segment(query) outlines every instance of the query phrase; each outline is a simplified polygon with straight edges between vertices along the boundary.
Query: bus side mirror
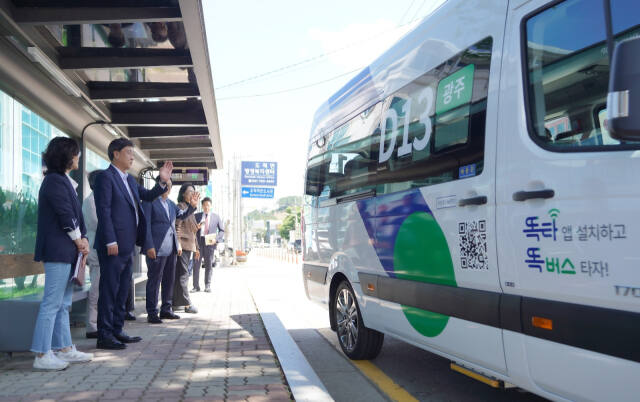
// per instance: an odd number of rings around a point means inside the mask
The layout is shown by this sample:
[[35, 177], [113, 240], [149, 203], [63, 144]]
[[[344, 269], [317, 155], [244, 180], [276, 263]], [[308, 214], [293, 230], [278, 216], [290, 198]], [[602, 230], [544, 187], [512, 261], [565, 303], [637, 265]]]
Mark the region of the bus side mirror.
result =
[[612, 137], [619, 140], [640, 140], [640, 38], [634, 38], [617, 44], [613, 53], [607, 101], [608, 129]]

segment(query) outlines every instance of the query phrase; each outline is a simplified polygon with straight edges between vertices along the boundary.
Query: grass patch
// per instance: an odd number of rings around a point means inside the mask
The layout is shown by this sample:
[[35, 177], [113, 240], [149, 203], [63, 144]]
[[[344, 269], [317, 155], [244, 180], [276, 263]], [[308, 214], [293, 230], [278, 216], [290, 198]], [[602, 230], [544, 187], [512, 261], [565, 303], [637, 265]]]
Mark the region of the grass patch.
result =
[[14, 287], [0, 288], [0, 300], [5, 300], [10, 299], [19, 298], [36, 294], [44, 292], [44, 286], [40, 286], [32, 287], [28, 286], [23, 289], [18, 290]]

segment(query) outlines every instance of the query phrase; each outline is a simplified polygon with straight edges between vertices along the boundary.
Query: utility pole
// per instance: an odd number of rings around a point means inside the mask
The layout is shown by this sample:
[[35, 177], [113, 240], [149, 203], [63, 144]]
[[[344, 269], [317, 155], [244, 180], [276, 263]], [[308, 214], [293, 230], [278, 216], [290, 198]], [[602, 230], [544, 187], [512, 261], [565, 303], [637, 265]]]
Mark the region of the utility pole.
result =
[[234, 154], [234, 157], [232, 165], [232, 178], [231, 193], [233, 198], [232, 205], [232, 222], [233, 244], [235, 250], [243, 250], [243, 240], [242, 236], [243, 228], [242, 213], [241, 182], [240, 177], [241, 173], [240, 168], [240, 159], [238, 154]]

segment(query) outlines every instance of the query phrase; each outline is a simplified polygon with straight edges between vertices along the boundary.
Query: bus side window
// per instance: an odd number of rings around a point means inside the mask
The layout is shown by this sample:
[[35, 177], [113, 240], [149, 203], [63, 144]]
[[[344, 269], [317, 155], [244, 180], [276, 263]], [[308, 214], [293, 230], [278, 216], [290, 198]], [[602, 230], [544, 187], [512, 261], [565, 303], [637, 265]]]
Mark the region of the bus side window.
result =
[[491, 58], [492, 38], [486, 38], [451, 58], [398, 91], [386, 100], [380, 126], [381, 133], [372, 147], [378, 151], [378, 165], [375, 179], [378, 194], [392, 193], [478, 175], [482, 173], [484, 157], [484, 141], [489, 70]]
[[478, 42], [424, 74], [389, 97], [383, 102], [371, 106], [326, 136], [327, 144], [322, 161], [310, 160], [307, 177], [313, 177], [308, 172], [320, 164], [323, 168], [315, 168], [322, 176], [312, 190], [317, 191], [321, 201], [328, 199], [375, 189], [377, 194], [390, 193], [480, 175], [484, 165], [484, 143], [489, 71], [491, 61], [492, 39], [488, 37]]
[[[607, 131], [602, 129], [606, 124], [606, 112], [593, 119], [594, 110], [602, 111], [600, 105], [606, 103], [609, 74], [609, 65], [605, 35], [605, 23], [603, 2], [599, 0], [567, 0], [544, 10], [526, 20], [526, 33], [523, 44], [526, 48], [526, 73], [530, 130], [530, 136], [541, 146], [550, 150], [577, 151], [600, 151], [620, 148], [620, 142], [610, 137]], [[637, 15], [637, 0], [611, 0], [613, 29], [617, 42], [640, 34]]]
[[378, 161], [372, 158], [372, 147], [373, 133], [377, 128], [381, 108], [381, 104], [375, 104], [362, 112], [357, 116], [333, 131], [329, 139], [325, 156], [325, 162], [326, 167], [324, 184], [330, 188], [328, 197], [333, 198], [373, 189], [371, 182]]

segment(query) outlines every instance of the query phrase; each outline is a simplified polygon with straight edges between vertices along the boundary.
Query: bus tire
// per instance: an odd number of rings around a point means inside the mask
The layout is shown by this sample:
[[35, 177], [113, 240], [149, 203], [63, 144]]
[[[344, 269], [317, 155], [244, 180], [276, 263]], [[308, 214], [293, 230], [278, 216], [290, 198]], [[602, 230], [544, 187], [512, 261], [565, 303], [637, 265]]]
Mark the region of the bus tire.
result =
[[384, 334], [364, 326], [361, 313], [351, 285], [346, 281], [342, 281], [339, 285], [332, 301], [337, 325], [336, 331], [341, 348], [348, 357], [353, 360], [365, 360], [374, 359], [380, 352], [384, 339]]

